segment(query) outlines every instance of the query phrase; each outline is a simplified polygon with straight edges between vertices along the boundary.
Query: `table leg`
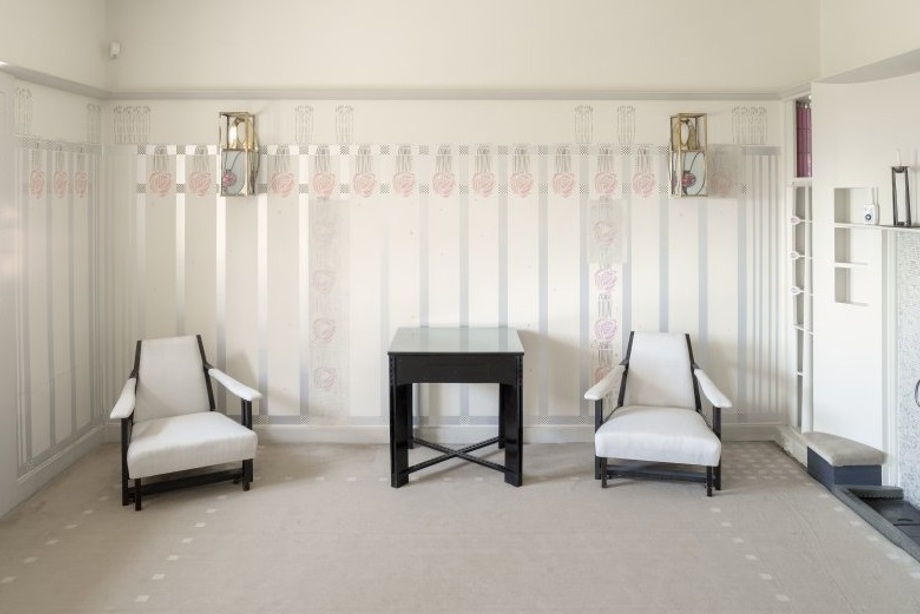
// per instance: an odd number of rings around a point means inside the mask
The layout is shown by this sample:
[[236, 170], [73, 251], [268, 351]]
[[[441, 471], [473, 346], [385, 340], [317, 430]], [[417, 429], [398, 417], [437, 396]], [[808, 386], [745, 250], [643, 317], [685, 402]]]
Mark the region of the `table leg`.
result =
[[522, 398], [520, 382], [518, 385], [500, 384], [501, 404], [500, 414], [504, 429], [505, 445], [505, 482], [514, 486], [522, 486], [522, 474]]
[[498, 407], [498, 449], [505, 449], [505, 423], [506, 419], [505, 414], [508, 409], [504, 397], [505, 393], [503, 385], [499, 384]]
[[[391, 379], [390, 392], [390, 446], [391, 468], [391, 486], [395, 488], [408, 483], [408, 452], [411, 435], [411, 385], [395, 385]], [[406, 419], [406, 413], [409, 413], [409, 420]]]
[[414, 412], [414, 391], [415, 387], [411, 384], [409, 384], [405, 402], [406, 406], [405, 415], [406, 423], [406, 427], [408, 435], [408, 449], [414, 449], [415, 447], [413, 426]]

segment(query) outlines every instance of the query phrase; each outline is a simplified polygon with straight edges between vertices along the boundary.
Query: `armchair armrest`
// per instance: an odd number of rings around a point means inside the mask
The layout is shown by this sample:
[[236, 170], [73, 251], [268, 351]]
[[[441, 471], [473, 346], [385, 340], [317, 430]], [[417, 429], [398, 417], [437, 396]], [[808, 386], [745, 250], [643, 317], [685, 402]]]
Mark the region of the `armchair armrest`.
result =
[[110, 414], [110, 418], [114, 420], [119, 419], [125, 419], [130, 417], [134, 413], [136, 398], [136, 378], [129, 378], [125, 384], [121, 393]]
[[221, 384], [230, 392], [242, 400], [251, 402], [261, 398], [261, 393], [245, 385], [218, 369], [213, 367], [208, 370], [208, 374]]
[[701, 368], [695, 368], [694, 373], [700, 385], [701, 390], [705, 396], [713, 406], [724, 409], [732, 407], [732, 403], [719, 389], [715, 384]]
[[598, 401], [603, 399], [613, 390], [619, 385], [620, 379], [625, 368], [623, 363], [616, 365], [616, 367], [597, 383], [584, 393], [584, 399], [591, 401]]

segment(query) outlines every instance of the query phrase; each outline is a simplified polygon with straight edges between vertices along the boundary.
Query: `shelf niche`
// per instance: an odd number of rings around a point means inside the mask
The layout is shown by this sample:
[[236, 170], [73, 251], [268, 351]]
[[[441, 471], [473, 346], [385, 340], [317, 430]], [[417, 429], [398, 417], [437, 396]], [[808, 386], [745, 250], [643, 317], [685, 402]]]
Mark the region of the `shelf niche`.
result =
[[870, 226], [863, 223], [866, 205], [873, 204], [872, 189], [867, 187], [854, 187], [852, 188], [835, 188], [834, 193], [834, 298], [836, 303], [858, 306], [865, 306], [869, 304], [871, 286], [869, 276], [869, 263], [872, 259], [874, 243], [869, 235], [859, 231]]

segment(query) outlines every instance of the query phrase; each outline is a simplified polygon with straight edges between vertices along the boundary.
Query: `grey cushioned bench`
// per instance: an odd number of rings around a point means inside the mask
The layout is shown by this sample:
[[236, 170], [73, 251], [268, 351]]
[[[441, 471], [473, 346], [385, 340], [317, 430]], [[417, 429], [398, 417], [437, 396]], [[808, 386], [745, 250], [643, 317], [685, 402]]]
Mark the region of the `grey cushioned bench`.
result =
[[835, 435], [821, 432], [811, 432], [803, 435], [808, 447], [807, 458], [807, 469], [809, 474], [830, 489], [843, 485], [853, 485], [868, 486], [881, 484], [881, 466], [885, 459], [885, 453], [870, 446]]

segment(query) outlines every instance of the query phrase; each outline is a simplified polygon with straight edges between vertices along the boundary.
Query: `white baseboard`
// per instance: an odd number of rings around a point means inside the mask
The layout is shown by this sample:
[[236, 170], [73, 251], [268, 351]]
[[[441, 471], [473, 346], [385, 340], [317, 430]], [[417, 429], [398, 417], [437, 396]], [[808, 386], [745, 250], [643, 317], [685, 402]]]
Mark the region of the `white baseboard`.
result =
[[[389, 441], [389, 427], [380, 425], [363, 426], [355, 425], [262, 425], [254, 425], [261, 443], [293, 444], [304, 443], [385, 444]], [[524, 443], [593, 443], [593, 425], [533, 425], [524, 427]], [[469, 444], [495, 437], [496, 431], [494, 426], [453, 426], [423, 427], [418, 434], [423, 438], [438, 443]], [[723, 424], [723, 440], [728, 442], [735, 441], [780, 441], [777, 434], [778, 425], [770, 423], [757, 424]], [[105, 429], [105, 442], [116, 442], [120, 441], [120, 426], [116, 423], [108, 423]]]
[[19, 490], [17, 499], [23, 501], [43, 487], [64, 470], [104, 442], [105, 438], [104, 426], [95, 427], [63, 450], [16, 479]]
[[[256, 425], [256, 429], [263, 443], [312, 443], [387, 444], [389, 440], [389, 430], [387, 426], [356, 426], [352, 425], [332, 426], [304, 425]], [[524, 443], [593, 443], [593, 425], [534, 425], [524, 427]], [[422, 438], [438, 443], [469, 444], [495, 437], [496, 431], [494, 426], [466, 426], [423, 427], [418, 433]], [[731, 424], [723, 426], [723, 441], [776, 441], [777, 424]]]

